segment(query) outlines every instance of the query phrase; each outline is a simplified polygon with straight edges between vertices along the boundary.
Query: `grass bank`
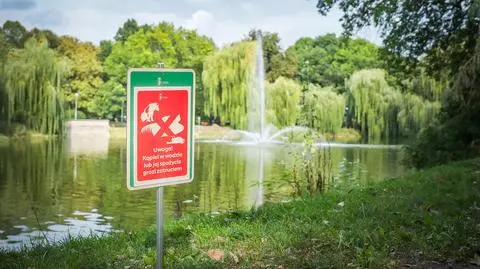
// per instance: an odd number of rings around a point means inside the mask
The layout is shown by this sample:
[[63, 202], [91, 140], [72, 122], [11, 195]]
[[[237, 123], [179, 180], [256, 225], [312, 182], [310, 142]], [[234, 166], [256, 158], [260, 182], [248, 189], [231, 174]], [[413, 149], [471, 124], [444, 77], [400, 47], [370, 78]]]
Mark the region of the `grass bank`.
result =
[[[202, 126], [199, 125], [195, 126], [194, 137], [195, 140], [211, 140], [220, 139], [224, 138], [232, 140], [237, 140], [241, 139], [241, 135], [239, 133], [235, 133], [234, 130], [228, 127], [222, 127], [217, 125], [207, 126]], [[333, 141], [347, 143], [359, 142], [361, 139], [361, 135], [357, 130], [344, 128], [335, 134], [324, 134], [323, 137], [329, 141]], [[110, 127], [110, 138], [116, 140], [122, 140], [126, 139], [126, 127]], [[295, 139], [303, 142], [303, 136], [300, 136]]]
[[[217, 215], [197, 215], [166, 224], [166, 268], [397, 268], [404, 266], [420, 268], [444, 268], [460, 266], [471, 266], [466, 268], [475, 268], [474, 263], [480, 266], [480, 158], [443, 166], [356, 188], [344, 187], [326, 194], [287, 203], [266, 205], [258, 210]], [[7, 268], [153, 268], [155, 261], [155, 229], [149, 229], [116, 234], [103, 238], [74, 239], [58, 246], [39, 246], [30, 250], [0, 253], [0, 267]]]
[[7, 136], [0, 134], [0, 145], [4, 145], [2, 146], [8, 145], [11, 143], [20, 143], [26, 141], [33, 143], [42, 142], [43, 142], [50, 139], [56, 138], [56, 136], [54, 135], [44, 135], [46, 134], [36, 133], [30, 132], [31, 133], [22, 134], [24, 135]]

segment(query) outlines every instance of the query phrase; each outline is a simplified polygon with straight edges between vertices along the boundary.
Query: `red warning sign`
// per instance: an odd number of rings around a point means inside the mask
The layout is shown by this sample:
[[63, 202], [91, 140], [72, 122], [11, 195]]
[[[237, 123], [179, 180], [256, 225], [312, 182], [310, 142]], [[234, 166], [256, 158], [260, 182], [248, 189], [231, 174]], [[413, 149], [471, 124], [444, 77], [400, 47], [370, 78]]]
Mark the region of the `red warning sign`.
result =
[[189, 150], [191, 146], [189, 125], [190, 127], [189, 116], [190, 110], [189, 95], [190, 89], [186, 88], [137, 88], [136, 119], [136, 177], [139, 182], [143, 182], [179, 179], [185, 179], [189, 174]]

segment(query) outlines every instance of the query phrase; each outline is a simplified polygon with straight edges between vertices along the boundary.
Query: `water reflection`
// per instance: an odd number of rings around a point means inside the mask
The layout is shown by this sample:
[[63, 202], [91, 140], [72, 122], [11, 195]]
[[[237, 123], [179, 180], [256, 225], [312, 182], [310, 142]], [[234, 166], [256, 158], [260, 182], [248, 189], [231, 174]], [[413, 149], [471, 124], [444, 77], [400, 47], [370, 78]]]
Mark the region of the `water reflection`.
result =
[[[45, 143], [20, 143], [0, 148], [0, 247], [12, 248], [34, 240], [45, 240], [54, 241], [61, 240], [67, 236], [109, 233], [118, 229], [127, 230], [150, 226], [155, 223], [155, 190], [128, 191], [125, 185], [125, 146], [123, 142], [110, 142], [107, 156], [71, 154], [65, 148], [64, 143], [54, 141]], [[282, 163], [291, 162], [290, 149], [283, 146], [269, 145], [237, 145], [206, 143], [197, 143], [195, 149], [195, 181], [190, 184], [167, 187], [164, 193], [165, 217], [169, 219], [199, 212], [216, 212], [257, 207], [268, 201], [279, 201], [290, 194], [284, 189], [273, 187], [265, 183], [277, 180], [288, 173]], [[399, 175], [404, 169], [399, 165], [400, 151], [395, 148], [369, 148], [338, 147], [330, 149], [335, 178], [340, 182], [353, 183], [357, 180], [372, 180]]]
[[86, 212], [76, 211], [72, 213], [73, 217], [69, 217], [63, 220], [62, 223], [57, 223], [53, 221], [46, 221], [42, 223], [36, 223], [36, 226], [32, 227], [24, 225], [16, 225], [12, 227], [17, 230], [17, 233], [9, 235], [0, 239], [0, 248], [19, 249], [23, 246], [29, 246], [42, 243], [47, 243], [60, 242], [72, 237], [98, 235], [108, 234], [115, 231], [107, 220], [114, 218], [93, 212]]

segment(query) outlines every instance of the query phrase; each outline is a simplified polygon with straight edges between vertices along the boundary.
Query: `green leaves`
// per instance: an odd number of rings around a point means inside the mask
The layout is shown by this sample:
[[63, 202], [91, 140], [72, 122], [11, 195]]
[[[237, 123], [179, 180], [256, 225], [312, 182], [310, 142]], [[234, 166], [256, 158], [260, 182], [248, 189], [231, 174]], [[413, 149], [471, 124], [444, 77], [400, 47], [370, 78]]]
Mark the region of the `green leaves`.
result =
[[307, 84], [311, 83], [323, 86], [331, 86], [343, 88], [345, 79], [351, 75], [356, 71], [363, 69], [380, 67], [381, 63], [378, 53], [378, 49], [374, 44], [362, 39], [346, 39], [338, 38], [333, 34], [328, 34], [314, 39], [310, 38], [301, 38], [291, 47], [286, 51], [295, 54], [298, 62], [298, 76], [299, 80]]
[[267, 118], [268, 122], [273, 124], [276, 128], [281, 128], [295, 125], [300, 113], [300, 105], [299, 103], [301, 95], [301, 85], [292, 80], [280, 77], [273, 83], [266, 83], [267, 101]]
[[[201, 96], [203, 88], [202, 82], [200, 79], [202, 71], [202, 63], [207, 55], [211, 54], [215, 49], [213, 42], [207, 37], [198, 35], [196, 32], [174, 27], [173, 24], [163, 22], [154, 27], [141, 27], [133, 33], [129, 34], [128, 38], [123, 42], [117, 42], [108, 54], [109, 45], [105, 42], [101, 55], [108, 55], [105, 60], [104, 65], [104, 71], [109, 80], [109, 86], [103, 87], [102, 90], [114, 90], [118, 95], [111, 93], [102, 93], [100, 99], [110, 96], [114, 97], [115, 106], [110, 108], [110, 111], [106, 111], [106, 106], [102, 105], [99, 111], [103, 111], [101, 115], [111, 115], [111, 117], [118, 117], [121, 110], [121, 104], [120, 100], [125, 100], [125, 91], [118, 90], [118, 84], [126, 88], [127, 80], [126, 76], [128, 68], [157, 67], [158, 63], [164, 63], [166, 68], [193, 68], [197, 74], [197, 96]], [[198, 106], [204, 105], [199, 102]]]
[[25, 125], [29, 128], [35, 131], [50, 134], [63, 133], [63, 93], [61, 87], [65, 76], [68, 70], [68, 66], [63, 58], [59, 58], [53, 50], [49, 49], [46, 42], [38, 42], [33, 39], [29, 39], [25, 44], [25, 49], [16, 51], [9, 58], [5, 67], [5, 80], [6, 92], [8, 99], [8, 116], [9, 120], [16, 121]]
[[337, 94], [332, 87], [326, 87], [324, 88], [310, 84], [304, 96], [304, 103], [302, 109], [302, 123], [322, 133], [337, 133], [341, 128], [343, 123], [345, 108], [345, 100], [344, 96]]
[[205, 89], [205, 113], [208, 115], [221, 116], [223, 122], [230, 122], [233, 128], [244, 129], [247, 127], [247, 106], [246, 102], [249, 88], [253, 85], [254, 66], [255, 56], [255, 42], [242, 42], [223, 49], [213, 55], [206, 58], [204, 64], [202, 78]]
[[64, 36], [59, 39], [59, 45], [57, 49], [60, 53], [68, 58], [71, 65], [71, 69], [67, 79], [67, 82], [64, 88], [65, 100], [68, 104], [69, 108], [73, 110], [75, 103], [75, 94], [79, 93], [78, 104], [78, 109], [90, 117], [94, 117], [98, 115], [95, 112], [96, 108], [94, 102], [94, 100], [100, 89], [103, 83], [101, 78], [102, 68], [101, 64], [97, 57], [98, 50], [93, 44], [81, 42], [75, 38]]

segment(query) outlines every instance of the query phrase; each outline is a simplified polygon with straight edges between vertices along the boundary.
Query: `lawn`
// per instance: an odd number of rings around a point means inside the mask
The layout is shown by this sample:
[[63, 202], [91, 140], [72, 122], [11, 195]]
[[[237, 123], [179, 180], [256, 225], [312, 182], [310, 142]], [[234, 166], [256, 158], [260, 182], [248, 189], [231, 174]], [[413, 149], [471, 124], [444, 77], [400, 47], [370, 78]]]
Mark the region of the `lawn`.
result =
[[[480, 159], [474, 159], [410, 173], [402, 177], [355, 187], [344, 186], [320, 195], [299, 199], [286, 203], [266, 205], [257, 210], [234, 212], [217, 215], [206, 214], [189, 216], [181, 220], [167, 223], [165, 244], [166, 250], [165, 263], [167, 268], [398, 268], [405, 266], [423, 268], [442, 268], [466, 266], [471, 269], [480, 264]], [[73, 239], [58, 245], [46, 245], [15, 252], [0, 252], [0, 267], [7, 268], [153, 268], [155, 263], [155, 227], [149, 229], [124, 232], [104, 237]]]

